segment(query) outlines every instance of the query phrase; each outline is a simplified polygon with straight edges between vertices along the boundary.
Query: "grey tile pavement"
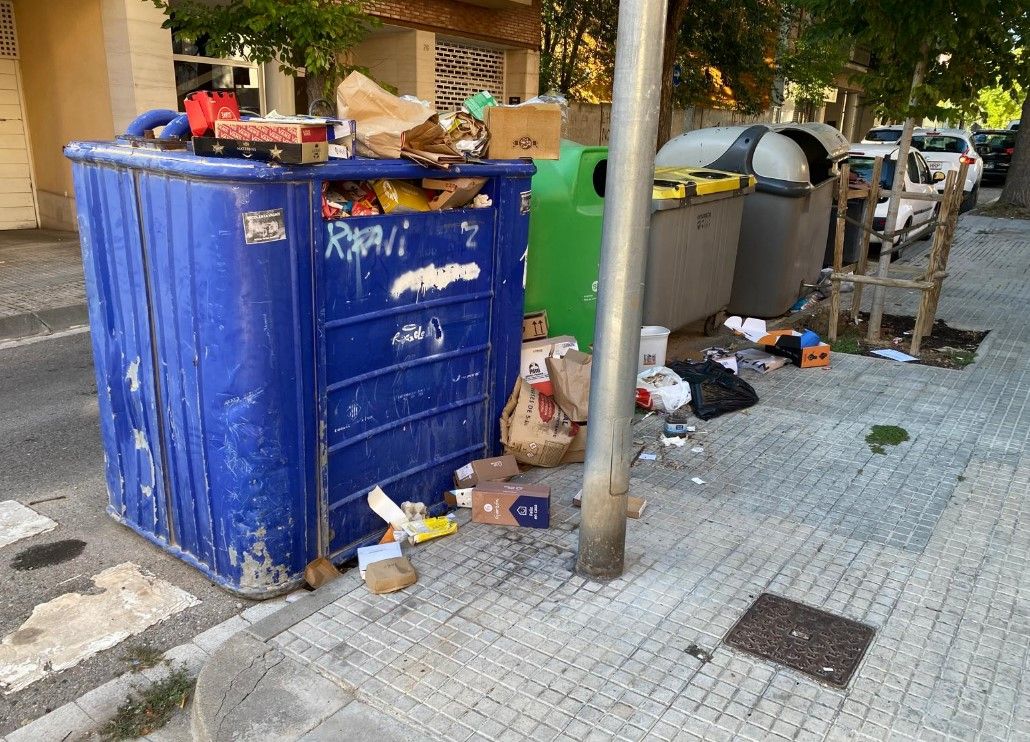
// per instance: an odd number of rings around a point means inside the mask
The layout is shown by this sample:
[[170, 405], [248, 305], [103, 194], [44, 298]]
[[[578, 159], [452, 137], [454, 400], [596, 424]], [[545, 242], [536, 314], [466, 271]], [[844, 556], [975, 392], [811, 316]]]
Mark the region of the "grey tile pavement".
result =
[[84, 280], [78, 237], [75, 233], [46, 230], [0, 230], [0, 339], [5, 339], [61, 330], [87, 322]]
[[[636, 462], [632, 490], [651, 501], [643, 519], [628, 522], [626, 573], [603, 585], [573, 573], [579, 513], [567, 504], [580, 485], [579, 465], [528, 475], [551, 485], [554, 502], [552, 529], [536, 532], [465, 523], [455, 536], [417, 548], [412, 557], [420, 576], [417, 585], [396, 595], [372, 596], [355, 576], [344, 576], [335, 600], [271, 639], [276, 647], [385, 713], [445, 740], [585, 739], [659, 740], [1030, 739], [1030, 454], [1029, 374], [1030, 224], [965, 216], [953, 254], [939, 315], [953, 325], [992, 330], [974, 365], [962, 371], [902, 365], [863, 357], [835, 356], [831, 370], [785, 369], [753, 380], [762, 400], [757, 408], [701, 424], [704, 453], [659, 448], [660, 419], [639, 423], [634, 436], [660, 455], [656, 462]], [[759, 593], [771, 591], [875, 626], [875, 640], [849, 686], [842, 691], [724, 646], [721, 639]], [[873, 454], [863, 440], [872, 424], [901, 424], [912, 439], [882, 455]], [[890, 292], [887, 311], [912, 313], [915, 296]], [[713, 653], [705, 664], [683, 651], [693, 642]], [[919, 268], [919, 256], [898, 270]]]

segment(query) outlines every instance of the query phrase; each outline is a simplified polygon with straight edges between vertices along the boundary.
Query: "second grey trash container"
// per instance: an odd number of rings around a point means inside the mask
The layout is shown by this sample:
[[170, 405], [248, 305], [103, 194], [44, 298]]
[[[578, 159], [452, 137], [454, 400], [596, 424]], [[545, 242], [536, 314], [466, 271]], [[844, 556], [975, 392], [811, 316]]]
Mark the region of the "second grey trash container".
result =
[[771, 128], [765, 125], [708, 128], [692, 131], [670, 140], [659, 152], [655, 161], [658, 167], [695, 165], [753, 174], [757, 180], [756, 192], [745, 201], [729, 312], [746, 316], [773, 317], [784, 314], [803, 291], [804, 284], [816, 283], [823, 261], [838, 161], [847, 155], [848, 142], [837, 130], [823, 124], [788, 124]]

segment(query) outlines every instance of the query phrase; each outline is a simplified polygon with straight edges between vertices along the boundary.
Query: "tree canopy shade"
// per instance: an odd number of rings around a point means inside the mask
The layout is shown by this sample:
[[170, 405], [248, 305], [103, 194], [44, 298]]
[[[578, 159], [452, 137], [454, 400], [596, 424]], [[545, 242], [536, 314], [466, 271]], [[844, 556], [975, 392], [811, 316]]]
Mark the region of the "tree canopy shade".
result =
[[363, 38], [378, 23], [364, 13], [359, 0], [232, 0], [217, 4], [206, 3], [201, 0], [150, 0], [168, 16], [163, 25], [177, 37], [192, 41], [204, 38], [209, 55], [223, 57], [243, 56], [256, 63], [278, 62], [283, 73], [296, 75], [301, 69], [305, 70], [309, 101], [326, 95], [347, 70], [342, 56]]
[[[927, 3], [904, 0], [792, 0], [809, 18], [800, 35], [804, 43], [844, 50], [857, 46], [870, 50], [876, 64], [861, 77], [867, 99], [877, 104], [884, 117], [901, 120], [908, 116], [941, 118], [957, 112], [969, 116], [977, 111], [977, 94], [980, 89], [999, 86], [1007, 90], [1028, 75], [1030, 56], [1017, 53], [1030, 31], [1030, 10], [1025, 2], [1006, 0], [936, 0]], [[927, 62], [926, 76], [909, 103], [913, 71], [920, 60]]]

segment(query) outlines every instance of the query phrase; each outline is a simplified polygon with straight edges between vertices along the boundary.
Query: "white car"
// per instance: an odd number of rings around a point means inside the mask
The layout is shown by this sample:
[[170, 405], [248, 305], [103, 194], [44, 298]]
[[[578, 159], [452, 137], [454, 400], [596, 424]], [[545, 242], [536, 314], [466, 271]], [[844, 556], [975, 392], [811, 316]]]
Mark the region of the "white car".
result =
[[[933, 173], [946, 173], [950, 171], [957, 171], [962, 163], [968, 164], [966, 180], [963, 186], [964, 193], [960, 211], [966, 211], [975, 207], [978, 199], [979, 190], [984, 168], [984, 162], [977, 152], [970, 132], [962, 129], [941, 129], [937, 130], [927, 130], [914, 135], [912, 141], [912, 146], [920, 151], [924, 156]], [[940, 193], [944, 187], [944, 179], [939, 179], [936, 183], [936, 188]]]
[[[874, 127], [869, 130], [861, 141], [862, 144], [881, 144], [896, 143], [900, 140], [903, 130], [903, 125], [885, 125]], [[917, 126], [914, 130], [914, 134], [920, 133], [925, 130]]]
[[[887, 192], [892, 188], [897, 163], [898, 147], [894, 144], [853, 144], [848, 156], [851, 174], [870, 184], [876, 156], [884, 158], [880, 181], [881, 193], [873, 218], [873, 229], [880, 233], [884, 232], [889, 204]], [[912, 148], [909, 152], [904, 184], [904, 191], [929, 195], [935, 193], [934, 177], [926, 161], [919, 151]], [[930, 221], [935, 213], [936, 202], [901, 198], [895, 229], [902, 227], [918, 227]], [[921, 240], [928, 238], [933, 232], [928, 226], [919, 231]], [[882, 240], [871, 234], [870, 244], [880, 245]], [[893, 238], [892, 246], [902, 241], [902, 236]], [[909, 232], [904, 239], [914, 237], [916, 232]]]

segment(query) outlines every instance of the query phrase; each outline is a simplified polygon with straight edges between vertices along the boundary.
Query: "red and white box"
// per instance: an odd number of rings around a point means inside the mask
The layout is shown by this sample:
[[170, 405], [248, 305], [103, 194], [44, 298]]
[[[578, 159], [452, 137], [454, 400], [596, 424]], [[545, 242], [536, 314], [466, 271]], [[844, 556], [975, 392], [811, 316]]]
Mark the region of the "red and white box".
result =
[[215, 121], [214, 128], [216, 138], [255, 142], [272, 142], [298, 144], [317, 142], [326, 142], [328, 138], [328, 126], [323, 124], [316, 125], [253, 120], [227, 121]]

